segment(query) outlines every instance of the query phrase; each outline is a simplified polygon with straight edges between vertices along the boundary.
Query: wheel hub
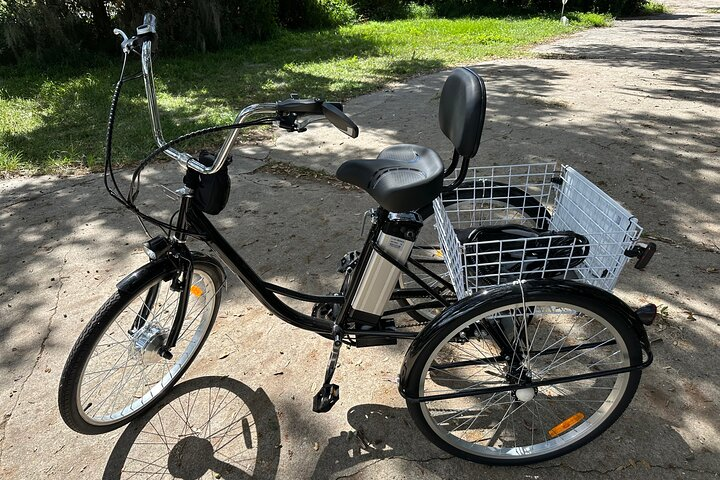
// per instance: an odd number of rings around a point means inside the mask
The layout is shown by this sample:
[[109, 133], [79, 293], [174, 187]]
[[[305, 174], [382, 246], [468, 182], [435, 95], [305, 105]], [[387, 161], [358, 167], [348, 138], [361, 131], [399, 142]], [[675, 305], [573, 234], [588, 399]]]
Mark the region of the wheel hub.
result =
[[524, 403], [530, 401], [535, 397], [537, 392], [534, 388], [523, 388], [515, 391], [514, 394], [516, 398], [520, 401]]
[[142, 358], [142, 362], [146, 364], [156, 363], [164, 359], [159, 353], [167, 338], [167, 330], [155, 324], [148, 323], [133, 335], [133, 345], [134, 353]]

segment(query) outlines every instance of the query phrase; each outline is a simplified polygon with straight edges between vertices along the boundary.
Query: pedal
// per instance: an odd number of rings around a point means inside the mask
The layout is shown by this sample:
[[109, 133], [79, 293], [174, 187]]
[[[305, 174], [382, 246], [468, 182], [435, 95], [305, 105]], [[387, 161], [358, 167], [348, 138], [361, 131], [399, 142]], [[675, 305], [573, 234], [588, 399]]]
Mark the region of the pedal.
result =
[[313, 411], [317, 413], [323, 413], [329, 411], [339, 398], [339, 386], [335, 384], [330, 383], [334, 374], [336, 368], [344, 333], [339, 325], [335, 324], [333, 328], [333, 345], [329, 360], [326, 368], [323, 386], [313, 398]]
[[329, 411], [339, 399], [339, 386], [335, 384], [325, 384], [313, 398], [313, 406], [312, 408], [315, 413], [324, 413]]

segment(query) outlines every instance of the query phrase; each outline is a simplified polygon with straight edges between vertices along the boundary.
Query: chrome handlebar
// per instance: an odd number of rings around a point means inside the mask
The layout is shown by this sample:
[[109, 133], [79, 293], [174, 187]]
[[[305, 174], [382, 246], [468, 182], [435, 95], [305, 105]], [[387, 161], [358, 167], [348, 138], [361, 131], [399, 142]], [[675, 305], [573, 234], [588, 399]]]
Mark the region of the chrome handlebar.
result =
[[[156, 142], [159, 147], [165, 147], [167, 143], [164, 139], [160, 122], [152, 66], [152, 42], [149, 41], [142, 44], [141, 59], [142, 71], [149, 112], [151, 120], [154, 137]], [[169, 157], [179, 162], [181, 165], [186, 166], [193, 157], [185, 152], [181, 152], [169, 146], [163, 153]]]
[[[156, 39], [156, 17], [151, 14], [145, 14], [143, 25], [139, 26], [135, 37], [129, 38], [121, 31], [116, 29], [115, 33], [123, 37], [122, 48], [127, 53], [141, 43], [141, 57], [142, 73], [154, 137], [158, 147], [164, 148], [163, 153], [180, 164], [183, 168], [188, 168], [207, 175], [216, 173], [222, 168], [239, 132], [239, 128], [231, 128], [212, 165], [206, 166], [189, 154], [168, 146], [163, 136], [157, 102], [152, 63], [153, 43]], [[281, 127], [295, 131], [303, 131], [305, 124], [298, 125], [294, 122], [299, 114], [322, 115], [344, 133], [354, 138], [358, 136], [358, 127], [343, 113], [341, 104], [335, 104], [316, 99], [300, 100], [293, 96], [292, 98], [282, 102], [253, 104], [240, 111], [236, 117], [234, 124], [241, 124], [253, 115], [266, 114], [273, 114], [280, 120], [283, 115], [291, 116], [293, 122], [292, 126], [280, 124]]]
[[[166, 147], [167, 143], [164, 138], [162, 131], [157, 103], [152, 64], [152, 41], [145, 41], [141, 48], [141, 61], [143, 78], [154, 137], [157, 144], [161, 148]], [[166, 148], [163, 153], [167, 156], [176, 161], [183, 167], [190, 168], [203, 174], [212, 174], [218, 172], [222, 167], [239, 133], [239, 129], [232, 129], [226, 138], [212, 165], [207, 167], [187, 153], [179, 151], [172, 147]], [[247, 106], [236, 116], [235, 124], [243, 123], [251, 115], [277, 113], [276, 103], [263, 103]], [[155, 35], [156, 21], [155, 16], [147, 13], [144, 17], [144, 24], [137, 29], [138, 35], [149, 34]]]

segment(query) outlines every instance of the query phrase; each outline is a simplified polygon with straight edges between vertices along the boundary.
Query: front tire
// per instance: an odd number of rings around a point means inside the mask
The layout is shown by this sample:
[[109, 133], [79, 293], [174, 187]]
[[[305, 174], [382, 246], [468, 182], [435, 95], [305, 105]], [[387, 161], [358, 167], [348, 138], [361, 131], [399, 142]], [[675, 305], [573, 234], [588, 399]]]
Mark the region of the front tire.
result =
[[84, 434], [100, 434], [123, 426], [156, 404], [180, 378], [193, 361], [210, 332], [219, 308], [224, 275], [222, 268], [215, 260], [208, 257], [194, 258], [194, 270], [186, 314], [176, 346], [172, 350], [172, 359], [162, 358], [158, 352], [174, 320], [180, 294], [171, 287], [176, 273], [165, 269], [142, 268], [138, 271], [133, 285], [112, 295], [92, 318], [76, 342], [68, 358], [60, 380], [58, 399], [60, 412], [64, 421], [71, 429]]
[[[511, 292], [501, 303], [447, 323], [423, 345], [407, 376], [411, 391], [419, 397], [457, 393], [465, 390], [498, 387], [572, 376], [641, 364], [642, 352], [638, 337], [622, 314], [596, 299], [588, 298], [580, 293], [559, 295], [546, 290], [539, 291]], [[591, 441], [612, 425], [629, 404], [638, 386], [641, 374], [639, 369], [630, 372], [537, 387], [418, 402], [406, 402], [411, 416], [423, 434], [437, 446], [455, 455], [475, 462], [496, 465], [521, 465], [548, 460], [565, 454]]]

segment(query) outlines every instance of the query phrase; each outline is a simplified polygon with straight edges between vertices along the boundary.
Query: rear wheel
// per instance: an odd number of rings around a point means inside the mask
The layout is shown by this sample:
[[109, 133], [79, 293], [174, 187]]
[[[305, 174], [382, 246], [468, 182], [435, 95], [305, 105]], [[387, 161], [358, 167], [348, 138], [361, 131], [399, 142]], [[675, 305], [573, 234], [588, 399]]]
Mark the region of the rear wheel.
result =
[[[454, 227], [462, 229], [481, 226], [513, 224], [542, 229], [546, 228], [547, 212], [538, 200], [520, 188], [479, 180], [462, 184], [458, 189], [443, 195], [443, 203]], [[410, 257], [450, 284], [450, 279], [438, 242], [433, 205], [428, 205], [418, 210], [424, 222], [424, 226], [411, 253]], [[444, 296], [454, 297], [454, 290], [416, 267], [410, 269], [419, 276], [421, 280], [434, 288], [438, 288]], [[420, 323], [425, 323], [436, 317], [443, 308], [439, 306], [434, 308], [412, 309], [407, 312], [410, 317]], [[400, 307], [407, 307], [434, 301], [429, 295], [424, 298], [398, 299]], [[406, 274], [400, 274], [399, 283], [400, 289], [419, 288], [418, 284]]]
[[[640, 370], [571, 381], [559, 381], [564, 377], [595, 373], [640, 364], [642, 359], [641, 347], [627, 320], [606, 305], [579, 295], [558, 295], [529, 291], [509, 295], [504, 305], [474, 314], [471, 318], [448, 324], [428, 341], [411, 367], [407, 382], [419, 397], [437, 397], [420, 403], [408, 401], [410, 414], [424, 435], [441, 448], [457, 456], [480, 463], [507, 465], [527, 464], [551, 459], [569, 452], [596, 438], [616, 420], [629, 404], [637, 388], [641, 374]], [[543, 386], [525, 387], [521, 385], [550, 380], [559, 380]], [[462, 396], [463, 390], [473, 390], [473, 394]], [[507, 386], [517, 386], [503, 391]]]
[[208, 336], [218, 311], [224, 275], [220, 266], [212, 259], [206, 257], [194, 260], [194, 269], [186, 314], [176, 346], [172, 350], [172, 359], [162, 358], [160, 351], [173, 323], [179, 302], [179, 293], [172, 285], [177, 274], [173, 272], [140, 271], [134, 288], [130, 291], [117, 291], [101, 308], [89, 322], [71, 351], [62, 374], [59, 389], [59, 407], [62, 418], [71, 429], [86, 434], [99, 434], [118, 428], [144, 412], [163, 397], [188, 368]]

